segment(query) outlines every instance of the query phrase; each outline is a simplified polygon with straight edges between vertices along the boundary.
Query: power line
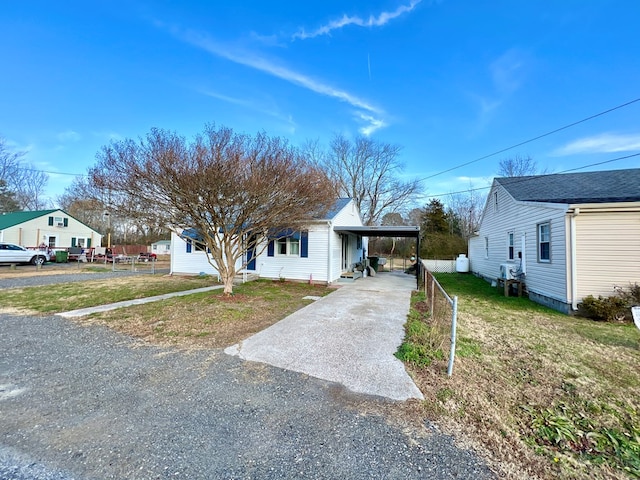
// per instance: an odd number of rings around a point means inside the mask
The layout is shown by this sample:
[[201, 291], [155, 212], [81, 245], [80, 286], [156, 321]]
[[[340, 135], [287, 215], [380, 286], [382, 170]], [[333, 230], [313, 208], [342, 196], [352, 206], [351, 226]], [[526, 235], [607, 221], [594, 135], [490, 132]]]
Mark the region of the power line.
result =
[[593, 115], [545, 133], [503, 149], [450, 168], [429, 176], [423, 178], [422, 180], [426, 180], [474, 163], [513, 149], [551, 135], [606, 114], [625, 107], [640, 101], [640, 97], [622, 104], [614, 107]]
[[16, 167], [19, 169], [24, 171], [28, 171], [39, 172], [54, 175], [74, 176], [77, 177], [85, 177], [88, 175], [86, 174], [70, 173], [66, 172], [50, 171], [42, 170], [33, 168], [21, 167]]
[[[628, 155], [586, 165], [553, 173], [554, 174], [546, 174], [549, 175], [562, 174], [595, 166], [601, 165], [618, 161], [634, 157], [640, 156], [640, 153], [636, 153]], [[430, 198], [434, 198], [441, 197], [449, 195], [459, 194], [477, 191], [486, 190], [491, 188], [491, 185], [487, 186], [467, 189], [466, 190], [432, 195], [425, 195]], [[524, 182], [529, 180], [530, 176], [517, 181], [510, 183], [511, 185], [516, 184], [520, 182]], [[535, 175], [535, 177], [546, 176], [544, 175]]]

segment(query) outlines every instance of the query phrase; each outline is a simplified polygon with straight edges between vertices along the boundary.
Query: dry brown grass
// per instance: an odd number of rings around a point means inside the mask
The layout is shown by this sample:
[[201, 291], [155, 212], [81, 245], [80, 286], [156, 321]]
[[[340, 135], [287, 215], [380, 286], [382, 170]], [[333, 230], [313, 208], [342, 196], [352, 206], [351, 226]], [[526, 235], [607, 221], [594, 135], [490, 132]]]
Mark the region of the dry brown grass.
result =
[[288, 315], [313, 302], [302, 298], [309, 295], [322, 296], [332, 291], [326, 287], [302, 283], [271, 281], [257, 281], [234, 287], [234, 296], [225, 297], [221, 290], [175, 298], [149, 304], [141, 305], [92, 315], [81, 320], [84, 323], [97, 323], [106, 325], [118, 331], [154, 344], [187, 347], [218, 348], [230, 346], [264, 329]]

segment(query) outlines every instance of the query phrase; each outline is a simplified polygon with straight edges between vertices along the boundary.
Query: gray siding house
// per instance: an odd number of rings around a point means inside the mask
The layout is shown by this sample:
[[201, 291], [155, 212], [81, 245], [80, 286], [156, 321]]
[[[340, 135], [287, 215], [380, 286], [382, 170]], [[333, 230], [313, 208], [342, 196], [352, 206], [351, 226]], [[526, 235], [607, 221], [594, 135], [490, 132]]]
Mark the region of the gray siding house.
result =
[[478, 231], [469, 240], [470, 271], [489, 280], [515, 275], [522, 279], [532, 300], [566, 313], [574, 312], [586, 295], [614, 295], [614, 286], [626, 287], [631, 283], [640, 282], [640, 169], [619, 170], [518, 177], [494, 178]]

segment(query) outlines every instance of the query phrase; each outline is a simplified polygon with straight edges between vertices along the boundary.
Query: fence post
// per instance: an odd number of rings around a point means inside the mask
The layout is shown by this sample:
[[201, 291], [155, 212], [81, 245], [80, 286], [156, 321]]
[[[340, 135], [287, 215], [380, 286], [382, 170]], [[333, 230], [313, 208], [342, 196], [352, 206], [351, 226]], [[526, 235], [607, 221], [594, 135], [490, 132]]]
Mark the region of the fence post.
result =
[[454, 362], [456, 345], [456, 341], [457, 313], [457, 296], [453, 296], [452, 313], [451, 341], [449, 361], [447, 374], [451, 378], [453, 371], [453, 366]]

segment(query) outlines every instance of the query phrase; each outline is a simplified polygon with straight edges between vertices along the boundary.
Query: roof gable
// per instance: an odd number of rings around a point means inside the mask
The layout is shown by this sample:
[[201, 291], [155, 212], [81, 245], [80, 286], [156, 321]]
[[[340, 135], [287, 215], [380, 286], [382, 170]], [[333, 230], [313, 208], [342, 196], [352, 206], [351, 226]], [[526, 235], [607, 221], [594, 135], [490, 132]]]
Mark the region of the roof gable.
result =
[[544, 175], [517, 177], [501, 177], [495, 179], [515, 200], [520, 201], [573, 204], [580, 203], [611, 203], [640, 201], [640, 169], [625, 169], [619, 170]]
[[50, 210], [30, 211], [25, 211], [4, 213], [0, 215], [0, 230], [8, 228], [52, 213], [61, 210], [57, 209]]
[[351, 198], [338, 198], [330, 208], [326, 215], [326, 220], [332, 220], [351, 202]]

